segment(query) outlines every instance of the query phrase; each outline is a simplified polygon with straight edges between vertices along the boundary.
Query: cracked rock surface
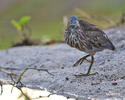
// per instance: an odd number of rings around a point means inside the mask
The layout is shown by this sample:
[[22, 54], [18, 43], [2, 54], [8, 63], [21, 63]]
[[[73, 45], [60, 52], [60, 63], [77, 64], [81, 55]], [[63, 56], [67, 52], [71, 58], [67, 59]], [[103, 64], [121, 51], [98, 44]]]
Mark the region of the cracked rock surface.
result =
[[113, 29], [105, 30], [105, 31], [109, 38], [113, 43], [115, 45], [116, 49], [115, 51], [105, 50], [101, 52], [98, 52], [95, 56], [95, 61], [91, 71], [91, 73], [96, 72], [98, 72], [98, 74], [93, 76], [81, 77], [77, 78], [74, 76], [75, 74], [86, 73], [88, 69], [89, 65], [89, 63], [85, 61], [82, 65], [80, 65], [77, 67], [73, 67], [73, 64], [80, 58], [86, 55], [85, 53], [78, 50], [74, 48], [72, 48], [65, 44], [60, 44], [48, 46], [37, 46], [21, 47], [17, 47], [9, 49], [8, 52], [5, 50], [0, 51], [0, 82], [4, 81], [11, 82], [11, 78], [9, 77], [7, 73], [12, 73], [14, 74], [14, 78], [16, 81], [19, 76], [19, 75], [24, 69], [28, 67], [35, 68], [47, 69], [51, 74], [46, 73], [45, 71], [29, 70], [25, 72], [21, 80], [22, 83], [27, 87], [35, 89], [46, 89], [51, 92], [54, 93], [63, 95], [71, 97], [75, 97], [81, 99], [87, 99], [94, 98], [98, 100], [102, 100], [106, 98], [110, 98], [112, 100], [122, 100], [125, 96], [125, 28], [115, 28], [117, 29]]

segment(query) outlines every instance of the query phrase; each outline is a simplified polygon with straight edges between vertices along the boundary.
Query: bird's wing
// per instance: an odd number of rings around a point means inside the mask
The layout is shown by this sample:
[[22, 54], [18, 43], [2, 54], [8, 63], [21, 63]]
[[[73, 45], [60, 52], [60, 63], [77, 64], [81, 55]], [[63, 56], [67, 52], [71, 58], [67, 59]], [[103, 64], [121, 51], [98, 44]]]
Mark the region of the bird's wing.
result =
[[86, 39], [89, 45], [92, 45], [90, 46], [95, 48], [102, 49], [107, 49], [105, 48], [109, 49], [114, 50], [115, 48], [111, 42], [108, 38], [106, 34], [100, 29], [96, 26], [87, 22], [88, 21], [79, 20], [80, 25], [81, 29], [83, 32], [83, 33], [86, 37]]

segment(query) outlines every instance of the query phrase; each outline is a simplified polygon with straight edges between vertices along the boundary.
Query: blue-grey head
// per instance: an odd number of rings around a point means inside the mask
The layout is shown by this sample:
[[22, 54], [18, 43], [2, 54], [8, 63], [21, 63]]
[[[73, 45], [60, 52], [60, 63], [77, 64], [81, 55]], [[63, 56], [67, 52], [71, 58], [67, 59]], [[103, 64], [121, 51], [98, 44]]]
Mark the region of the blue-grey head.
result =
[[70, 25], [73, 25], [78, 26], [79, 24], [78, 18], [75, 16], [71, 16], [69, 22]]

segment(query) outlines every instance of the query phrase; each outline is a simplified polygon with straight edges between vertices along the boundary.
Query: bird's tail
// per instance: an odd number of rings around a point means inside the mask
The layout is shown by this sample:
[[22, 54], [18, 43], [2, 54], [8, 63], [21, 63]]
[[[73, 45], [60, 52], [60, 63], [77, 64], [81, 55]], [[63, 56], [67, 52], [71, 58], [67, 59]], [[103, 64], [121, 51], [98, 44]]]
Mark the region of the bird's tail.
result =
[[113, 50], [115, 50], [115, 46], [113, 45], [111, 41], [108, 41], [105, 47], [108, 49]]

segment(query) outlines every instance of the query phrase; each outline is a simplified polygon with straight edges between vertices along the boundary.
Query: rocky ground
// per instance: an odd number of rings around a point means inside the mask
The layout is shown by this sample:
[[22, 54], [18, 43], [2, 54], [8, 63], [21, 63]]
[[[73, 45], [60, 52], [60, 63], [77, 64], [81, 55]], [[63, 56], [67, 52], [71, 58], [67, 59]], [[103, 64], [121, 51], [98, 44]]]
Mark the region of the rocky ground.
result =
[[73, 75], [81, 73], [86, 73], [89, 65], [87, 61], [77, 67], [73, 67], [73, 64], [81, 57], [85, 56], [86, 54], [74, 48], [72, 48], [65, 44], [61, 44], [48, 46], [37, 46], [21, 47], [17, 47], [9, 49], [8, 52], [6, 50], [0, 51], [0, 79], [1, 83], [5, 82], [5, 81], [9, 82], [13, 82], [12, 81], [10, 77], [7, 73], [11, 73], [14, 79], [17, 80], [17, 77], [18, 79], [20, 73], [27, 67], [39, 69], [46, 69], [51, 73], [48, 73], [44, 71], [39, 71], [30, 69], [25, 73], [24, 74], [21, 80], [25, 87], [33, 88], [38, 89], [46, 89], [52, 93], [60, 94], [65, 96], [78, 98], [79, 99], [89, 99], [94, 98], [97, 100], [102, 100], [107, 98], [113, 100], [121, 100], [125, 99], [125, 28], [118, 28], [114, 29], [110, 29], [105, 31], [110, 39], [113, 43], [115, 45], [116, 49], [115, 51], [105, 50], [96, 54], [95, 57], [95, 62], [92, 68], [92, 69], [91, 73], [96, 72], [98, 72], [98, 74], [94, 76], [80, 77], [78, 78]]

